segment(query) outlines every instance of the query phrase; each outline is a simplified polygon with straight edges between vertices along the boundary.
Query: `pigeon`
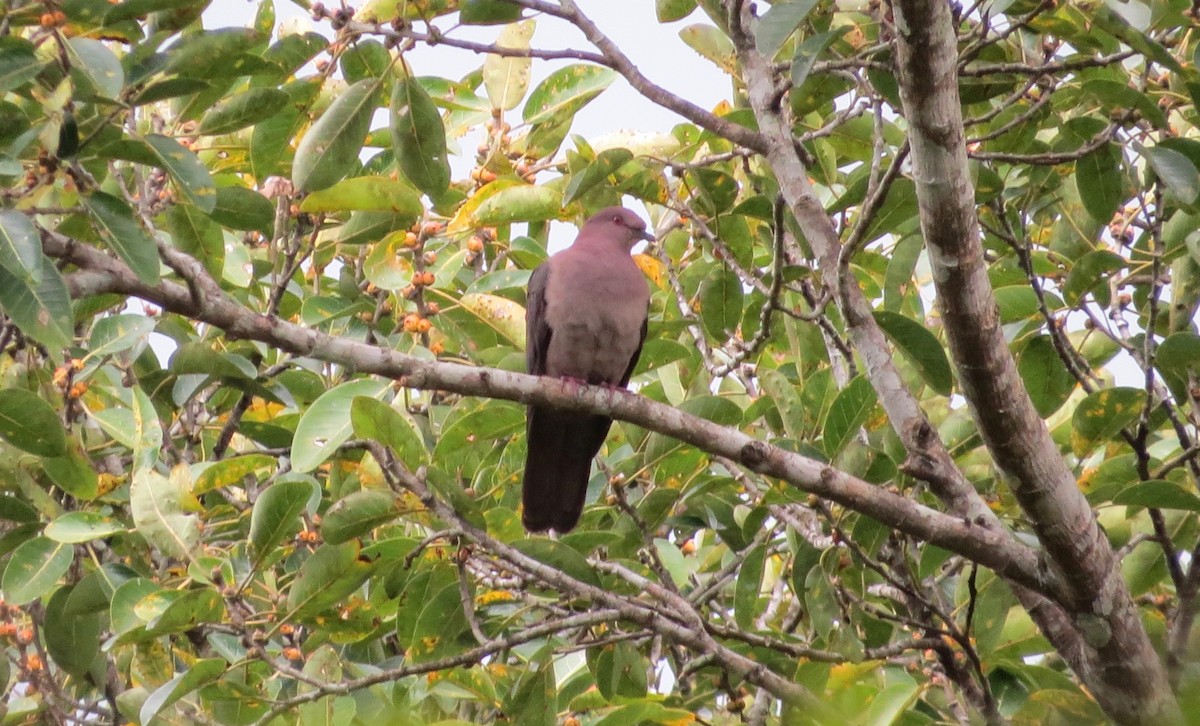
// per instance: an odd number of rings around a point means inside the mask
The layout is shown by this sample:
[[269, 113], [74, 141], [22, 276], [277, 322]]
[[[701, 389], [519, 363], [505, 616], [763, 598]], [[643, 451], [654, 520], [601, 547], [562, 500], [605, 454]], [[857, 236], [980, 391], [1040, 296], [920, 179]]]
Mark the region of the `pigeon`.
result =
[[[623, 207], [609, 207], [589, 218], [570, 247], [557, 253], [535, 269], [528, 286], [526, 319], [527, 337], [526, 363], [529, 374], [551, 376], [588, 384], [627, 387], [646, 336], [650, 292], [644, 276], [630, 255], [632, 247], [641, 240], [655, 240], [640, 217]], [[522, 493], [523, 508], [522, 521], [527, 531], [566, 533], [576, 526], [583, 508], [593, 458], [602, 446], [613, 420], [606, 416], [533, 405], [527, 411], [527, 451]]]

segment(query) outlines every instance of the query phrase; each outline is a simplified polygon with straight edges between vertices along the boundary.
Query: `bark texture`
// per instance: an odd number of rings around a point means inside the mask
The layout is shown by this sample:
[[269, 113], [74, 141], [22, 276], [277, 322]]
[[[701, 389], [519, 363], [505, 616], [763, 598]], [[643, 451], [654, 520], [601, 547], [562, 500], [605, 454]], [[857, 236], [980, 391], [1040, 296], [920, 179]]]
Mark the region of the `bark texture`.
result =
[[899, 0], [894, 4], [896, 65], [909, 135], [922, 229], [952, 356], [963, 391], [985, 442], [1045, 548], [1048, 565], [1061, 575], [1072, 592], [1072, 600], [1063, 603], [1087, 646], [1096, 652], [1093, 669], [1078, 673], [1114, 719], [1129, 724], [1163, 724], [1181, 719], [1163, 667], [1145, 632], [1114, 555], [1074, 477], [1029, 398], [1001, 330], [999, 312], [988, 277], [968, 166], [958, 88], [957, 42], [951, 8], [944, 0]]

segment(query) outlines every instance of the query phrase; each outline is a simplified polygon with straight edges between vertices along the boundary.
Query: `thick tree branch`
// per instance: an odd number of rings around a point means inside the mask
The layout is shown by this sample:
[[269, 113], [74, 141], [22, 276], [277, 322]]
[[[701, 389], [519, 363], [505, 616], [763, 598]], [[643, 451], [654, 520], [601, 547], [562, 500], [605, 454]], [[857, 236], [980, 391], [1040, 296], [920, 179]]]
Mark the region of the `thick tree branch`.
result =
[[167, 280], [151, 286], [140, 281], [126, 265], [95, 248], [49, 232], [42, 233], [45, 253], [83, 269], [67, 277], [73, 294], [113, 292], [136, 296], [168, 310], [223, 329], [227, 337], [255, 340], [288, 352], [343, 365], [353, 370], [388, 377], [412, 388], [431, 389], [600, 413], [676, 438], [714, 455], [732, 459], [756, 472], [785, 480], [808, 493], [815, 494], [873, 518], [907, 534], [956, 552], [1028, 587], [1053, 597], [1062, 595], [1056, 578], [1045, 578], [1036, 553], [1018, 542], [1000, 526], [941, 513], [818, 462], [632, 393], [600, 387], [578, 385], [516, 373], [449, 363], [424, 361], [387, 349], [332, 336], [309, 328], [257, 314], [230, 299], [207, 274], [199, 262], [176, 250], [164, 250], [204, 293], [205, 307], [199, 308], [187, 287]]
[[966, 152], [958, 91], [957, 40], [949, 6], [940, 0], [899, 0], [894, 4], [898, 74], [909, 133], [922, 228], [933, 269], [933, 278], [961, 385], [986, 443], [1037, 532], [1057, 570], [1070, 582], [1076, 596], [1063, 604], [1076, 613], [1076, 626], [1097, 650], [1106, 666], [1091, 685], [1094, 694], [1107, 689], [1122, 696], [1104, 699], [1109, 715], [1125, 723], [1168, 723], [1179, 719], [1178, 707], [1168, 687], [1165, 672], [1144, 631], [1109, 544], [1024, 387], [1004, 337], [985, 264]]
[[835, 294], [868, 376], [889, 419], [904, 444], [909, 457], [906, 467], [913, 475], [928, 481], [936, 494], [955, 514], [998, 531], [1004, 527], [955, 464], [912, 393], [901, 378], [885, 335], [873, 317], [871, 306], [858, 285], [844, 285], [838, 270], [842, 245], [830, 219], [808, 179], [807, 171], [796, 149], [790, 126], [778, 101], [778, 92], [770, 60], [762, 56], [745, 30], [752, 23], [748, 8], [743, 8], [739, 26], [730, 30], [743, 70], [749, 100], [767, 145], [766, 157], [780, 185], [780, 189], [802, 232], [818, 257], [823, 285]]

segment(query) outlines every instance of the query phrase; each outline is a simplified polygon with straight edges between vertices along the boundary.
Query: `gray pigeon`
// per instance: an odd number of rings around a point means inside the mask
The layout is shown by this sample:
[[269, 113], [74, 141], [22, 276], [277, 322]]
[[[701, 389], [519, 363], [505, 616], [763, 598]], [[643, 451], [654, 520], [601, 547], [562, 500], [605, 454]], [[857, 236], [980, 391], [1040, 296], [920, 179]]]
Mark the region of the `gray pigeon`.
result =
[[[629, 254], [638, 240], [654, 240], [640, 217], [621, 207], [609, 207], [588, 219], [571, 247], [548, 258], [531, 276], [527, 297], [527, 372], [574, 380], [596, 385], [627, 385], [639, 356], [647, 330], [649, 290], [644, 276]], [[613, 422], [606, 416], [529, 406], [527, 418], [528, 447], [523, 485], [523, 524], [531, 533], [552, 530], [563, 534], [576, 526], [584, 504], [591, 465]]]

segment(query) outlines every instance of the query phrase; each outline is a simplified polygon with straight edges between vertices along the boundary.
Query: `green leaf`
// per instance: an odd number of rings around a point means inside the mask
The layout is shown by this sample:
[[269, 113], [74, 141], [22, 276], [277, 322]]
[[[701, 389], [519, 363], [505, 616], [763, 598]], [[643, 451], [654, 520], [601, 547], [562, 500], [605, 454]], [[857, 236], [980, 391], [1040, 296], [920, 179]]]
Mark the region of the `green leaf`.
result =
[[1154, 508], [1200, 512], [1200, 498], [1190, 491], [1175, 483], [1163, 480], [1151, 480], [1137, 483], [1122, 490], [1113, 497], [1113, 504], [1133, 505]]
[[139, 314], [116, 314], [97, 319], [92, 328], [84, 360], [101, 359], [105, 357], [119, 354], [145, 345], [148, 341], [148, 337], [155, 329], [156, 321], [152, 318]]
[[250, 529], [250, 542], [258, 562], [271, 553], [278, 544], [298, 531], [302, 523], [300, 517], [314, 493], [313, 487], [305, 481], [278, 481], [263, 491], [255, 502], [251, 516]]
[[224, 234], [220, 225], [191, 204], [174, 204], [166, 212], [166, 225], [175, 247], [200, 261], [212, 277], [219, 279], [224, 265], [225, 251]]
[[42, 460], [43, 469], [57, 487], [79, 500], [91, 500], [97, 498], [99, 482], [98, 474], [92, 467], [90, 460], [81, 450], [77, 443], [73, 442], [68, 446], [67, 455], [60, 457], [49, 457]]
[[90, 612], [75, 614], [68, 611], [68, 602], [79, 588], [68, 586], [56, 591], [47, 603], [41, 632], [48, 653], [59, 667], [77, 678], [85, 678], [100, 656], [100, 644], [101, 626], [100, 613]]
[[694, 170], [687, 175], [687, 183], [699, 192], [697, 202], [704, 213], [714, 216], [720, 215], [732, 209], [738, 193], [738, 184], [732, 175], [718, 170], [702, 168]]
[[406, 657], [413, 662], [426, 662], [444, 654], [456, 652], [457, 635], [466, 630], [467, 626], [455, 570], [446, 563], [442, 565], [423, 566], [405, 585], [401, 599], [404, 604], [396, 616], [396, 635], [406, 647]]
[[430, 196], [436, 198], [445, 192], [449, 185], [450, 174], [445, 131], [440, 114], [429, 95], [414, 78], [409, 77], [395, 83], [391, 100], [391, 128], [394, 151], [401, 171], [412, 184]]
[[339, 601], [360, 586], [370, 575], [374, 568], [372, 563], [364, 562], [359, 556], [360, 549], [356, 540], [337, 545], [329, 544], [322, 545], [305, 560], [290, 588], [288, 596], [288, 608], [293, 617], [300, 618], [317, 613]]
[[544, 221], [558, 218], [561, 211], [561, 193], [550, 187], [530, 185], [511, 179], [500, 179], [481, 188], [463, 204], [448, 225], [447, 233], [454, 236], [482, 226], [496, 226], [513, 222], [530, 221]]
[[602, 67], [580, 64], [575, 64], [554, 71], [532, 91], [522, 111], [523, 120], [529, 124], [541, 123], [559, 115], [573, 115], [607, 88], [617, 77], [616, 71]]
[[868, 379], [861, 375], [848, 382], [846, 387], [839, 392], [832, 405], [825, 421], [823, 433], [823, 448], [827, 457], [831, 460], [837, 456], [856, 435], [869, 416], [877, 401], [876, 394]]
[[338, 544], [348, 541], [368, 532], [376, 527], [396, 519], [402, 513], [395, 495], [387, 491], [373, 490], [363, 490], [349, 495], [337, 501], [323, 516], [321, 524], [321, 534], [324, 541], [330, 544]]
[[70, 545], [54, 541], [46, 537], [39, 536], [22, 543], [11, 554], [0, 583], [0, 589], [7, 604], [11, 606], [24, 605], [44, 596], [52, 589], [67, 572], [73, 560], [74, 547]]
[[727, 35], [717, 28], [707, 24], [693, 24], [682, 28], [679, 32], [679, 37], [690, 47], [703, 57], [711, 61], [726, 73], [732, 75], [736, 74], [738, 66], [736, 58], [736, 50]]
[[[484, 62], [482, 75], [485, 89], [493, 108], [505, 111], [515, 108], [524, 97], [528, 89], [532, 59], [528, 57], [514, 56], [508, 57], [495, 54], [488, 54]], [[528, 50], [536, 26], [534, 19], [510, 24], [502, 30], [496, 42], [496, 46], [517, 50]], [[515, 9], [520, 10], [519, 6], [511, 5]]]
[[14, 496], [4, 495], [0, 497], [0, 520], [22, 524], [36, 523], [39, 519], [38, 511], [25, 501]]
[[399, 230], [406, 230], [411, 226], [413, 218], [407, 213], [358, 211], [352, 213], [348, 222], [340, 228], [337, 238], [339, 243], [343, 245], [354, 245], [372, 243], [384, 239], [389, 233]]
[[689, 398], [679, 404], [678, 408], [682, 411], [713, 422], [721, 426], [736, 427], [742, 422], [743, 412], [732, 400], [721, 396], [709, 395], [703, 395]]
[[347, 382], [325, 392], [303, 413], [296, 427], [292, 448], [292, 470], [302, 473], [312, 471], [334, 454], [341, 445], [350, 438], [352, 432], [351, 413], [352, 403], [356, 396], [378, 397], [389, 388], [385, 382], [372, 379], [366, 379]]
[[512, 713], [514, 722], [531, 726], [555, 726], [559, 709], [553, 661], [548, 660], [535, 671], [526, 675], [506, 710]]
[[562, 205], [565, 207], [599, 184], [608, 180], [610, 176], [620, 168], [633, 159], [633, 153], [624, 148], [613, 148], [601, 152], [595, 160], [578, 173], [574, 174], [564, 190]]
[[159, 452], [163, 444], [163, 428], [155, 408], [148, 395], [139, 386], [134, 386], [131, 391], [133, 421], [134, 425], [133, 436], [133, 468], [150, 468], [158, 461]]
[[520, 304], [503, 297], [481, 293], [472, 293], [461, 296], [460, 307], [471, 314], [522, 350], [526, 347], [525, 310]]
[[24, 39], [8, 36], [0, 39], [0, 95], [16, 89], [34, 79], [41, 71], [46, 61], [37, 57], [33, 45]]
[[428, 462], [428, 453], [420, 431], [410, 417], [382, 401], [366, 396], [358, 396], [351, 402], [351, 418], [354, 435], [359, 438], [375, 440], [391, 448], [396, 457], [412, 470]]
[[571, 547], [561, 542], [544, 538], [531, 538], [513, 542], [512, 546], [524, 554], [544, 564], [548, 565], [581, 582], [595, 586], [600, 586], [599, 578], [584, 556]]
[[190, 663], [185, 671], [177, 675], [153, 691], [142, 705], [139, 714], [140, 724], [150, 724], [152, 719], [185, 696], [218, 679], [226, 671], [227, 663], [223, 658], [207, 658]]
[[1124, 111], [1128, 109], [1136, 109], [1158, 129], [1167, 129], [1169, 125], [1166, 115], [1148, 94], [1138, 90], [1124, 83], [1108, 79], [1093, 78], [1086, 81], [1079, 87], [1082, 92], [1095, 96], [1103, 105], [1106, 116], [1115, 111]]
[[697, 5], [696, 0], [655, 0], [656, 15], [658, 22], [663, 23], [675, 22], [684, 18], [691, 14], [695, 9]]
[[159, 277], [159, 259], [157, 247], [154, 241], [141, 225], [136, 221], [130, 208], [125, 202], [104, 192], [96, 191], [90, 195], [81, 197], [81, 202], [96, 222], [104, 240], [145, 284], [157, 284]]
[[1094, 250], [1083, 255], [1070, 268], [1063, 286], [1063, 298], [1068, 305], [1075, 306], [1090, 292], [1094, 293], [1098, 302], [1103, 305], [1107, 305], [1110, 299], [1110, 293], [1105, 276], [1125, 268], [1126, 262], [1120, 255], [1108, 250]]
[[244, 357], [230, 353], [222, 353], [212, 349], [208, 344], [200, 342], [189, 342], [178, 347], [172, 355], [169, 365], [170, 370], [177, 375], [200, 374], [229, 379], [245, 381], [253, 381], [257, 376], [257, 369]]
[[457, 0], [367, 0], [355, 16], [356, 21], [387, 23], [397, 18], [408, 20], [419, 20], [426, 21], [453, 12], [457, 5]]
[[362, 269], [367, 280], [381, 289], [392, 291], [400, 290], [409, 285], [415, 270], [411, 261], [404, 253], [406, 249], [404, 242], [407, 229], [402, 229], [388, 234], [371, 246]]
[[797, 29], [817, 3], [816, 0], [789, 0], [773, 4], [759, 20], [754, 29], [756, 49], [768, 59], [773, 59], [788, 39]]
[[[1007, 324], [1030, 319], [1040, 316], [1039, 301], [1036, 293], [1028, 284], [1017, 284], [996, 288], [994, 292], [999, 310], [1001, 322]], [[1046, 297], [1048, 302], [1049, 309], [1054, 312], [1053, 296], [1047, 293]]]
[[168, 172], [177, 188], [190, 203], [207, 213], [212, 211], [215, 205], [216, 192], [213, 180], [208, 170], [192, 151], [184, 147], [172, 138], [157, 134], [150, 134], [145, 137], [145, 141], [151, 148], [163, 166]]
[[203, 115], [196, 132], [203, 135], [227, 134], [251, 126], [278, 113], [291, 100], [287, 94], [275, 88], [253, 88], [225, 97]]
[[77, 587], [68, 586], [57, 590], [46, 605], [44, 626], [41, 631], [45, 641], [46, 650], [58, 666], [77, 678], [84, 678], [100, 655], [101, 620], [98, 612], [78, 614], [68, 614], [68, 603]]
[[944, 396], [949, 396], [953, 386], [953, 374], [944, 349], [932, 332], [925, 326], [909, 318], [893, 312], [880, 311], [873, 314], [876, 320], [892, 342], [916, 368], [924, 381], [936, 392]]
[[734, 610], [735, 620], [740, 627], [747, 630], [754, 630], [754, 620], [757, 613], [757, 606], [765, 565], [765, 549], [761, 546], [756, 546], [746, 554], [738, 571], [734, 599]]
[[1119, 155], [1108, 144], [1080, 158], [1076, 163], [1075, 181], [1082, 204], [1090, 216], [1096, 221], [1107, 223], [1120, 205], [1124, 201], [1125, 187]]
[[195, 0], [126, 0], [113, 6], [104, 16], [104, 24], [111, 25], [122, 21], [145, 17], [154, 12], [177, 9], [195, 4]]
[[249, 152], [251, 169], [256, 179], [261, 182], [276, 173], [286, 153], [290, 152], [292, 140], [309, 119], [305, 112], [319, 95], [320, 83], [314, 79], [303, 79], [288, 84], [280, 88], [291, 97], [291, 103], [273, 117], [256, 124], [250, 138]]
[[176, 466], [169, 478], [153, 470], [145, 469], [135, 471], [130, 489], [130, 509], [138, 532], [151, 544], [167, 555], [183, 558], [189, 557], [198, 545], [200, 532], [198, 516], [184, 513], [187, 506], [194, 506], [186, 467]]
[[1167, 337], [1158, 347], [1156, 354], [1156, 362], [1160, 370], [1185, 378], [1190, 371], [1200, 372], [1200, 336], [1191, 332], [1178, 332]]
[[263, 40], [261, 33], [247, 28], [217, 28], [181, 36], [178, 42], [166, 49], [168, 60], [163, 70], [166, 74], [177, 74], [192, 78], [231, 78], [247, 74], [249, 65], [255, 59], [244, 53]]
[[777, 370], [771, 369], [759, 370], [758, 376], [763, 390], [773, 400], [784, 425], [784, 431], [789, 438], [801, 440], [806, 432], [805, 417], [800, 396], [795, 385]]
[[240, 484], [246, 477], [261, 473], [268, 475], [276, 470], [278, 462], [275, 456], [251, 453], [223, 459], [212, 463], [196, 476], [192, 492], [197, 496], [206, 492], [225, 487]]
[[1040, 416], [1047, 417], [1059, 409], [1068, 399], [1073, 392], [1077, 382], [1059, 356], [1049, 336], [1038, 336], [1029, 340], [1021, 353], [1018, 363], [1018, 370], [1035, 408]]
[[73, 511], [59, 516], [47, 526], [44, 532], [46, 537], [60, 543], [70, 544], [86, 542], [103, 538], [126, 531], [126, 527], [119, 522], [96, 512], [86, 511]]
[[74, 37], [66, 41], [66, 53], [71, 66], [71, 70], [77, 84], [97, 96], [108, 99], [116, 99], [120, 96], [124, 83], [124, 72], [119, 59], [102, 42], [90, 38]]
[[1172, 195], [1185, 205], [1194, 205], [1200, 197], [1200, 173], [1192, 162], [1182, 153], [1162, 146], [1143, 148], [1142, 152], [1159, 178], [1163, 181]]
[[391, 212], [411, 222], [401, 225], [406, 227], [417, 221], [424, 211], [420, 199], [420, 192], [408, 183], [383, 176], [362, 176], [342, 180], [331, 186], [308, 195], [300, 205], [301, 211], [312, 213], [355, 211], [372, 211]]
[[[263, 59], [279, 67], [280, 71], [273, 82], [281, 82], [289, 77], [329, 46], [329, 39], [315, 32], [309, 32], [287, 35], [271, 45], [263, 54]], [[264, 77], [259, 76], [254, 80], [258, 81]]]
[[1078, 455], [1083, 455], [1097, 444], [1110, 439], [1140, 416], [1146, 397], [1145, 390], [1125, 387], [1114, 387], [1100, 390], [1088, 395], [1073, 412], [1072, 450]]
[[610, 648], [604, 648], [596, 658], [592, 667], [598, 689], [605, 699], [612, 701], [622, 698], [643, 698], [647, 695], [646, 662], [637, 649], [627, 641], [620, 641]]
[[720, 268], [713, 271], [700, 285], [699, 294], [701, 321], [706, 332], [715, 339], [724, 340], [736, 329], [742, 318], [744, 291], [741, 282], [736, 273], [727, 268]]
[[387, 73], [391, 60], [389, 52], [382, 43], [375, 40], [368, 40], [360, 39], [341, 55], [340, 61], [343, 76], [348, 83], [354, 83], [360, 80], [380, 77]]
[[839, 39], [848, 32], [851, 26], [840, 26], [832, 30], [807, 37], [798, 46], [791, 68], [792, 86], [798, 89], [807, 79], [820, 54], [826, 50], [834, 41]]
[[137, 628], [143, 627], [144, 621], [135, 613], [135, 607], [145, 598], [162, 591], [161, 586], [146, 578], [135, 577], [118, 585], [111, 597], [110, 608], [112, 630], [116, 634], [121, 634]]
[[42, 266], [42, 256], [41, 245], [37, 229], [25, 215], [11, 210], [0, 210], [0, 267], [6, 270], [12, 276], [34, 282], [38, 280]]
[[358, 162], [358, 155], [362, 148], [375, 110], [381, 81], [377, 79], [365, 79], [352, 85], [337, 97], [329, 107], [304, 135], [296, 151], [292, 177], [298, 191], [311, 192], [326, 188], [345, 177]]
[[214, 207], [209, 214], [213, 220], [225, 227], [237, 230], [249, 231], [254, 230], [269, 234], [273, 231], [275, 211], [274, 204], [260, 192], [240, 186], [219, 187], [216, 192], [216, 201]]
[[187, 96], [210, 90], [211, 86], [204, 81], [197, 79], [174, 77], [148, 84], [140, 91], [135, 93], [129, 101], [130, 105], [135, 106], [145, 105], [183, 96]]
[[43, 259], [37, 282], [12, 276], [6, 269], [0, 267], [0, 307], [25, 334], [46, 346], [53, 357], [58, 357], [58, 351], [67, 346], [74, 337], [74, 318], [69, 293], [61, 273], [48, 259]]
[[49, 403], [33, 392], [22, 388], [0, 389], [0, 436], [11, 444], [27, 452], [46, 457], [58, 457], [67, 454], [66, 431], [56, 411]]
[[205, 623], [221, 622], [225, 614], [224, 603], [219, 592], [214, 588], [184, 590], [181, 595], [178, 591], [173, 591], [174, 598], [170, 600], [163, 610], [147, 622], [146, 631], [148, 635], [154, 636], [185, 632]]
[[902, 719], [910, 710], [921, 691], [916, 681], [911, 679], [906, 679], [881, 689], [874, 695], [863, 717], [862, 723], [876, 724], [880, 725], [902, 723]]
[[525, 289], [532, 274], [530, 269], [505, 269], [489, 272], [475, 279], [467, 288], [464, 294], [481, 293], [493, 293], [505, 290], [521, 290]]
[[465, 25], [490, 25], [508, 23], [518, 20], [521, 16], [522, 6], [502, 0], [462, 0], [459, 4], [460, 20]]

